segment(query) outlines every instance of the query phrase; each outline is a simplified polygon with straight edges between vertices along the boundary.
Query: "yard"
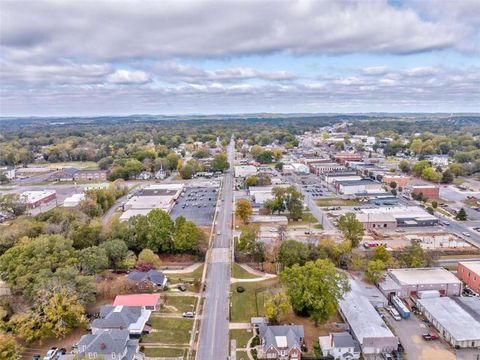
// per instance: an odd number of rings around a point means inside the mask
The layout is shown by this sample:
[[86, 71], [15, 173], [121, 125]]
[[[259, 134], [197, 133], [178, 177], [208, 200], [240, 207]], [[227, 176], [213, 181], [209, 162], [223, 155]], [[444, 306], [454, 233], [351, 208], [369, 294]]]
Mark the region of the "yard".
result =
[[[250, 322], [251, 317], [260, 316], [264, 316], [264, 301], [268, 296], [271, 289], [275, 287], [278, 283], [277, 278], [263, 281], [255, 282], [236, 283], [232, 285], [231, 290], [232, 293], [231, 298], [231, 322]], [[237, 287], [243, 287], [245, 291], [241, 293], [237, 292]]]
[[249, 340], [253, 337], [253, 333], [252, 330], [247, 330], [241, 329], [243, 330], [237, 329], [233, 329], [229, 331], [230, 340], [235, 339], [236, 339], [237, 343], [236, 345], [237, 349], [247, 348], [246, 347], [246, 346]]
[[190, 334], [193, 324], [193, 320], [189, 319], [179, 318], [151, 317], [150, 322], [152, 326], [152, 332], [140, 338], [142, 343], [156, 343], [172, 345], [188, 345], [190, 338]]
[[162, 312], [171, 313], [181, 313], [187, 311], [193, 311], [196, 304], [196, 297], [192, 296], [184, 296], [180, 295], [164, 294], [165, 303], [162, 308]]
[[187, 349], [183, 348], [148, 348], [148, 347], [143, 349], [143, 353], [148, 357], [181, 357], [186, 355]]
[[238, 279], [252, 279], [260, 277], [247, 271], [239, 265], [237, 263], [233, 263], [232, 269], [232, 273], [231, 277]]
[[289, 222], [288, 226], [291, 227], [293, 227], [305, 225], [316, 224], [318, 223], [318, 220], [309, 212], [304, 212], [302, 216], [302, 219], [298, 221], [293, 221]]

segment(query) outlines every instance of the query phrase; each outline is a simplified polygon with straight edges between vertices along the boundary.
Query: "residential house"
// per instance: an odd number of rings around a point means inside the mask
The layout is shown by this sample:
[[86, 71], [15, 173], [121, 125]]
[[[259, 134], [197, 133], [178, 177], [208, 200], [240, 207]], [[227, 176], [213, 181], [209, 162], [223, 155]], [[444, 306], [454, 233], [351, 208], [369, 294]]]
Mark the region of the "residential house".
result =
[[106, 305], [101, 307], [99, 317], [91, 323], [91, 328], [93, 335], [100, 331], [109, 329], [128, 330], [132, 337], [140, 337], [145, 332], [150, 332], [150, 327], [146, 324], [151, 314], [151, 311], [139, 306], [124, 306], [120, 305], [118, 306]]
[[263, 358], [285, 360], [290, 359], [294, 360], [301, 359], [302, 347], [304, 340], [304, 328], [300, 325], [284, 325], [276, 326], [260, 325], [259, 330], [260, 344], [257, 348], [257, 354], [258, 358]]
[[117, 295], [114, 301], [113, 306], [127, 306], [142, 307], [148, 310], [154, 311], [159, 310], [160, 306], [160, 294], [130, 294], [128, 295]]
[[319, 337], [319, 343], [324, 357], [325, 356], [333, 356], [334, 359], [350, 360], [359, 359], [361, 354], [361, 350], [358, 342], [354, 339], [350, 333], [346, 332], [342, 332], [340, 333], [331, 333], [327, 336]]
[[164, 273], [160, 271], [153, 269], [146, 272], [134, 271], [128, 274], [128, 279], [134, 282], [137, 286], [142, 287], [142, 284], [151, 285], [156, 288], [163, 289], [166, 285], [168, 280]]

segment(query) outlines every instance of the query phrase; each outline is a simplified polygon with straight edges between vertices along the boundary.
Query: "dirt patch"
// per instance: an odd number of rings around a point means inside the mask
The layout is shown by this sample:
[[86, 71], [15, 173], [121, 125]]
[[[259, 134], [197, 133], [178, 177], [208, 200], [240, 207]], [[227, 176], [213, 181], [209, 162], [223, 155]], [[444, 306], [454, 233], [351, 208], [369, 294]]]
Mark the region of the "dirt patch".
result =
[[162, 266], [188, 266], [202, 260], [196, 256], [188, 254], [160, 254], [159, 257], [162, 263]]

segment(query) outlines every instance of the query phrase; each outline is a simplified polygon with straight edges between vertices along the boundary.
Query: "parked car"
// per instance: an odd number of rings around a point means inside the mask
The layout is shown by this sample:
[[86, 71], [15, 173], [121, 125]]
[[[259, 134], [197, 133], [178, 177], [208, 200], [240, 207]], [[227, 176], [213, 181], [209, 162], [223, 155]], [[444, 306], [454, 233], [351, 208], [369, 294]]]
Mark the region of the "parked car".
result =
[[393, 360], [393, 358], [391, 354], [387, 352], [383, 352], [382, 355], [382, 357], [386, 360]]
[[426, 333], [422, 334], [423, 339], [427, 341], [437, 340], [439, 338], [438, 335], [432, 332], [428, 332], [430, 333]]
[[401, 317], [397, 310], [392, 306], [388, 306], [388, 308], [387, 308], [392, 317], [397, 321], [401, 321], [402, 318]]
[[52, 347], [46, 354], [43, 359], [44, 360], [53, 360], [57, 354], [58, 352], [58, 348], [56, 347]]
[[187, 318], [193, 318], [195, 316], [195, 312], [193, 311], [186, 311], [188, 312], [183, 312], [182, 315], [182, 317]]
[[177, 289], [183, 292], [187, 290], [187, 288], [185, 284], [182, 283], [177, 285]]
[[32, 358], [32, 360], [40, 360], [41, 356], [42, 355], [40, 355], [36, 354], [38, 355], [33, 355]]

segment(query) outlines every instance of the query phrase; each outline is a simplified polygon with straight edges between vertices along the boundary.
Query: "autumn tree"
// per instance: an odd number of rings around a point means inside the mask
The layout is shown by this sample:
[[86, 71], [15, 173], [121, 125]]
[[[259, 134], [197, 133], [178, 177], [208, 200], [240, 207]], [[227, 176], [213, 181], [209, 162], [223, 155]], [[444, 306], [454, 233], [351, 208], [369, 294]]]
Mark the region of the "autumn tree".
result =
[[0, 331], [0, 358], [3, 360], [16, 360], [20, 358], [23, 349], [21, 345], [20, 345], [12, 334], [4, 332], [5, 331]]
[[252, 215], [253, 214], [252, 205], [250, 201], [246, 199], [239, 199], [236, 203], [236, 216], [237, 216], [242, 220], [244, 224], [248, 222], [248, 221]]
[[157, 268], [161, 265], [161, 263], [160, 259], [152, 250], [148, 249], [144, 249], [138, 254], [137, 264], [150, 264], [152, 267]]
[[375, 284], [378, 284], [385, 270], [386, 266], [384, 262], [382, 260], [378, 259], [379, 260], [372, 260], [368, 262], [366, 271], [365, 272], [365, 278], [371, 282]]
[[264, 303], [265, 315], [271, 324], [278, 324], [284, 317], [284, 316], [288, 314], [291, 309], [291, 307], [288, 296], [284, 290], [280, 290], [270, 294]]

